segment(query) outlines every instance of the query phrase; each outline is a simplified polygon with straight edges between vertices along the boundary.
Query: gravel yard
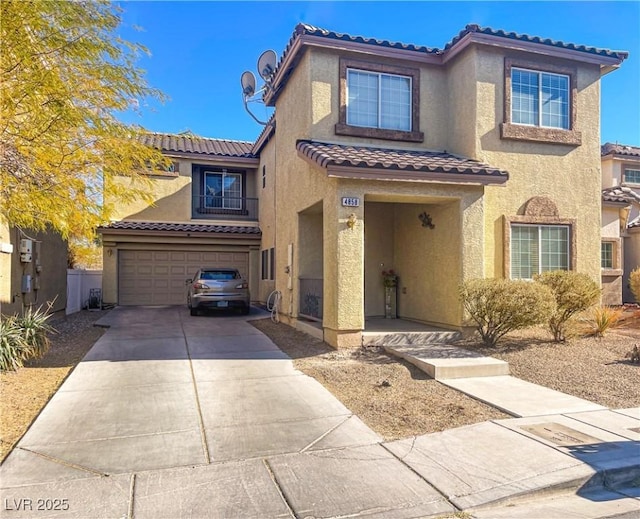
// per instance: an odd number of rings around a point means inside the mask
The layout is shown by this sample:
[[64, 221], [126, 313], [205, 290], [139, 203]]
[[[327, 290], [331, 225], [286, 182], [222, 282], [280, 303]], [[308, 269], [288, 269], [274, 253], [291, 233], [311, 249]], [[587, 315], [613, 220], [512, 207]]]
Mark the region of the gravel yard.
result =
[[587, 337], [560, 343], [552, 342], [550, 334], [543, 329], [532, 329], [507, 335], [497, 348], [487, 348], [477, 339], [461, 341], [459, 345], [508, 362], [513, 376], [612, 408], [626, 408], [640, 406], [640, 364], [632, 364], [626, 357], [636, 343], [640, 348], [640, 329], [634, 329], [629, 322], [625, 327], [610, 332], [603, 338]]

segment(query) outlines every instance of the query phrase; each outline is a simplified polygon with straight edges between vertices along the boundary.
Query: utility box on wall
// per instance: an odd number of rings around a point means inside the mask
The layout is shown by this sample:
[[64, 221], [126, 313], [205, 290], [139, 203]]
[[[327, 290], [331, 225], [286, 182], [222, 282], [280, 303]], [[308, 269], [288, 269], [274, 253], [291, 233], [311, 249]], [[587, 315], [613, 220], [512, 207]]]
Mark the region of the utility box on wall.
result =
[[21, 239], [20, 242], [19, 253], [20, 251], [20, 261], [23, 263], [29, 263], [32, 261], [33, 245], [33, 241], [29, 239]]

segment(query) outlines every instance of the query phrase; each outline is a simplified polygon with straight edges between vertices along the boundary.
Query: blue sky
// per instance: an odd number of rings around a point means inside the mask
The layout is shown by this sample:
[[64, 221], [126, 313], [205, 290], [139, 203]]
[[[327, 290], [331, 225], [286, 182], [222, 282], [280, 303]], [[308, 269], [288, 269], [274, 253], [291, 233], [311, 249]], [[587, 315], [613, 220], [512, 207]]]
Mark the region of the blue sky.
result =
[[[630, 55], [618, 70], [606, 75], [601, 82], [601, 141], [640, 145], [640, 2], [342, 2], [212, 2], [139, 2], [122, 2], [124, 24], [119, 34], [127, 40], [143, 43], [153, 55], [142, 58], [138, 65], [147, 71], [147, 81], [170, 97], [167, 102], [143, 107], [143, 116], [124, 115], [125, 121], [139, 124], [152, 131], [176, 133], [189, 130], [201, 136], [253, 141], [263, 129], [244, 111], [239, 78], [244, 70], [255, 71], [257, 58], [265, 49], [274, 49], [279, 56], [288, 42], [297, 23], [303, 22], [337, 32], [441, 48], [469, 23], [596, 47], [629, 51]], [[257, 103], [251, 106], [258, 117], [267, 118], [269, 110]], [[133, 26], [141, 26], [144, 31], [134, 31]]]

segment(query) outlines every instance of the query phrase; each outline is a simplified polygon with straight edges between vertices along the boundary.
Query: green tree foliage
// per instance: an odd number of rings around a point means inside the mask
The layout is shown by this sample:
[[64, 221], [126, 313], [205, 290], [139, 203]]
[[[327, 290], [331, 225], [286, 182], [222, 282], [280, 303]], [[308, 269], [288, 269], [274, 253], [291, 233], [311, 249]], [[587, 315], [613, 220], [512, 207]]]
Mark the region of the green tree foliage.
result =
[[[0, 4], [0, 34], [2, 45], [0, 56], [0, 217], [10, 225], [37, 230], [54, 229], [65, 237], [76, 236], [91, 237], [96, 225], [108, 219], [113, 204], [141, 197], [149, 200], [145, 173], [151, 168], [162, 167], [166, 162], [158, 151], [145, 147], [134, 137], [143, 129], [118, 121], [118, 114], [150, 99], [163, 99], [160, 92], [148, 86], [136, 61], [145, 50], [142, 46], [122, 40], [116, 35], [121, 22], [119, 9], [104, 0], [84, 2], [3, 0]], [[116, 176], [129, 177], [127, 182], [109, 182]]]
[[465, 309], [476, 324], [478, 332], [487, 346], [495, 346], [500, 338], [509, 332], [544, 322], [548, 319], [554, 309], [554, 298], [550, 289], [542, 284], [518, 280], [492, 279], [473, 279], [462, 284], [460, 288], [460, 296]]
[[546, 272], [535, 276], [535, 281], [549, 287], [553, 292], [556, 302], [556, 308], [548, 322], [549, 329], [554, 336], [556, 342], [565, 341], [568, 321], [575, 315], [588, 309], [600, 300], [601, 292], [598, 284], [585, 274], [572, 271], [563, 271], [559, 270]]

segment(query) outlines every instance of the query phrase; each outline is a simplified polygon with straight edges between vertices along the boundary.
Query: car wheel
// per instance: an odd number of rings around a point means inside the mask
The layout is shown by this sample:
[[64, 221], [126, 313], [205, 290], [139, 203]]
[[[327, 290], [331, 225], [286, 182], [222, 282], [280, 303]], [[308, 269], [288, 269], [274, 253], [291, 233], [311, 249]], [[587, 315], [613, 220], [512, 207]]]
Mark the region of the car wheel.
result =
[[244, 307], [243, 307], [241, 311], [241, 314], [244, 315], [248, 315], [250, 312], [250, 306], [248, 305]]
[[199, 312], [197, 308], [191, 307], [190, 310], [190, 315], [193, 316], [198, 316], [199, 314]]

